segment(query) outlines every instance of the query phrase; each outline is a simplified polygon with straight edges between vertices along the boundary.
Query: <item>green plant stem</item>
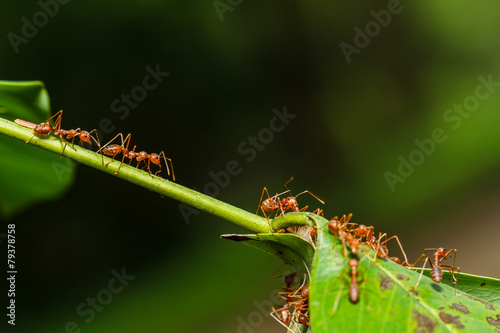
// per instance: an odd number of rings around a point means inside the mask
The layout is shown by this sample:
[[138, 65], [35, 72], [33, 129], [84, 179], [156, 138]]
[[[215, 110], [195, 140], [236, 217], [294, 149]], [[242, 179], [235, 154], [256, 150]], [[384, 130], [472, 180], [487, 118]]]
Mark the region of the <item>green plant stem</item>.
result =
[[273, 230], [285, 229], [289, 227], [296, 226], [316, 226], [316, 223], [313, 217], [317, 217], [316, 215], [309, 212], [293, 212], [281, 216], [272, 220], [270, 220]]
[[[152, 177], [146, 172], [133, 167], [124, 163], [116, 176], [130, 182], [181, 202], [224, 219], [235, 224], [257, 233], [262, 233], [271, 232], [269, 222], [264, 218], [233, 206], [160, 177]], [[114, 175], [120, 164], [120, 160], [115, 161], [106, 166], [105, 164], [112, 159], [103, 156], [104, 164], [101, 155], [76, 145], [75, 146], [76, 152], [69, 144], [62, 155], [80, 163], [84, 164], [109, 174]], [[0, 118], [0, 133], [22, 141], [26, 141], [34, 135], [32, 130], [18, 125], [13, 122]], [[65, 144], [57, 137], [51, 136], [35, 136], [29, 144], [45, 149], [54, 153], [60, 155]]]

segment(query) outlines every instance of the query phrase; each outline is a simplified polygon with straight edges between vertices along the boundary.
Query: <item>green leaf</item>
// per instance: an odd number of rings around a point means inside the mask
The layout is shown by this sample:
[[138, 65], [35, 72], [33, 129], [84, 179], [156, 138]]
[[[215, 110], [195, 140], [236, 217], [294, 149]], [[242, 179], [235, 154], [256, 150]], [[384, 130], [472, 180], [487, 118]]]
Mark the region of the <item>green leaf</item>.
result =
[[[18, 141], [1, 136], [0, 141], [0, 187], [0, 217], [7, 218], [28, 206], [40, 201], [55, 198], [62, 194], [72, 182], [74, 174], [74, 163], [68, 160], [61, 160], [53, 154]], [[0, 111], [3, 117], [12, 120], [19, 118], [35, 123], [41, 123], [50, 117], [50, 109], [48, 93], [41, 81], [19, 82], [0, 81]]]
[[[488, 277], [473, 275], [465, 273], [460, 273], [458, 280], [457, 289], [486, 302], [490, 303], [497, 306], [500, 306], [500, 280]], [[449, 285], [453, 287], [455, 286], [452, 281], [451, 273], [447, 271], [443, 271], [443, 279], [442, 283]], [[430, 277], [430, 269], [424, 269], [424, 275]]]
[[452, 332], [456, 331], [475, 332], [493, 332], [500, 327], [500, 308], [462, 292], [460, 297], [455, 295], [454, 288], [442, 283], [439, 284], [424, 276], [417, 289], [413, 290], [420, 274], [387, 260], [378, 259], [372, 264], [373, 251], [363, 246], [359, 255], [358, 281], [359, 287], [359, 300], [356, 304], [350, 301], [349, 296], [350, 283], [348, 262], [350, 258], [345, 258], [342, 243], [328, 232], [327, 220], [320, 217], [313, 217], [318, 224], [317, 249], [314, 258], [309, 301], [312, 326], [315, 333], [348, 332]]
[[232, 240], [250, 246], [277, 257], [293, 267], [299, 272], [309, 275], [311, 267], [314, 251], [310, 244], [300, 237], [292, 233], [281, 234], [277, 233], [262, 233], [260, 234], [244, 234], [246, 235], [233, 234], [221, 235], [221, 238]]
[[3, 113], [7, 113], [6, 119], [14, 120], [16, 117], [36, 123], [41, 123], [50, 117], [50, 105], [49, 96], [42, 81], [0, 81], [0, 107]]

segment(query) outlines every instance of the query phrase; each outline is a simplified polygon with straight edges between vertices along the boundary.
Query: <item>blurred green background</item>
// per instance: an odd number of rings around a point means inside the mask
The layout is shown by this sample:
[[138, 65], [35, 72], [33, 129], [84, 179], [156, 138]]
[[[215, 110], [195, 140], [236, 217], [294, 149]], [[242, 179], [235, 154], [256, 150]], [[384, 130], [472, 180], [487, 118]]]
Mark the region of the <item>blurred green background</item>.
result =
[[[149, 152], [164, 151], [173, 161], [178, 183], [201, 190], [212, 180], [210, 174], [224, 170], [229, 160], [237, 160], [243, 168], [216, 197], [248, 211], [255, 211], [264, 185], [275, 194], [292, 175], [295, 179], [288, 187], [295, 193], [307, 189], [324, 200], [326, 217], [352, 212], [355, 222], [373, 225], [379, 231], [398, 235], [413, 261], [428, 247], [458, 248], [457, 264], [466, 272], [500, 278], [499, 254], [500, 144], [500, 75], [499, 4], [488, 1], [395, 2], [361, 1], [339, 4], [316, 1], [263, 2], [237, 1], [94, 1], [62, 3], [42, 0], [4, 3], [0, 23], [1, 76], [3, 80], [43, 80], [50, 95], [53, 113], [63, 108], [65, 127], [106, 130], [105, 142], [119, 132], [132, 133], [132, 143]], [[218, 238], [222, 233], [245, 233], [242, 229], [201, 212], [186, 221], [179, 210], [179, 203], [89, 168], [78, 165], [74, 184], [56, 200], [39, 203], [5, 221], [0, 233], [6, 233], [6, 223], [16, 223], [18, 277], [17, 286], [17, 324], [13, 332], [201, 332], [285, 332], [262, 308], [283, 282], [270, 276], [282, 264], [271, 256]], [[148, 67], [169, 73], [155, 88], [140, 96]], [[283, 129], [268, 136], [274, 108], [283, 113], [283, 109], [295, 116]], [[108, 293], [114, 272], [122, 272], [135, 277], [118, 293]], [[88, 302], [97, 297], [107, 303], [90, 314]], [[315, 208], [319, 203], [304, 195], [298, 202]], [[258, 148], [249, 153], [251, 137], [257, 137]], [[38, 21], [36, 32], [23, 26]], [[122, 99], [124, 95], [134, 95], [129, 106]], [[440, 140], [432, 139], [437, 129]]]

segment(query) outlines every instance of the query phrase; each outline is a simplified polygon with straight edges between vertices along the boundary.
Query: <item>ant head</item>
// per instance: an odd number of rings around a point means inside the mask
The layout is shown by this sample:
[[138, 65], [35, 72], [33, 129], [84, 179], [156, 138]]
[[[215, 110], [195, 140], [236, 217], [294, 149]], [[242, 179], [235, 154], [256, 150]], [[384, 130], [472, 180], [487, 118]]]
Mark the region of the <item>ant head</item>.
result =
[[338, 232], [340, 228], [340, 224], [337, 218], [338, 217], [335, 217], [329, 221], [328, 228], [330, 233], [334, 235], [338, 235]]
[[81, 131], [78, 135], [81, 141], [83, 141], [91, 144], [90, 137], [90, 136], [89, 132], [85, 131]]
[[442, 257], [444, 257], [446, 254], [446, 249], [444, 248], [438, 248], [435, 253]]
[[153, 153], [151, 154], [150, 155], [150, 159], [151, 163], [155, 164], [156, 165], [161, 166], [160, 163], [160, 158], [158, 154], [154, 153]]
[[284, 209], [290, 209], [293, 207], [297, 207], [298, 205], [296, 198], [297, 197], [290, 196], [289, 197], [282, 199], [281, 202], [282, 206], [287, 207]]

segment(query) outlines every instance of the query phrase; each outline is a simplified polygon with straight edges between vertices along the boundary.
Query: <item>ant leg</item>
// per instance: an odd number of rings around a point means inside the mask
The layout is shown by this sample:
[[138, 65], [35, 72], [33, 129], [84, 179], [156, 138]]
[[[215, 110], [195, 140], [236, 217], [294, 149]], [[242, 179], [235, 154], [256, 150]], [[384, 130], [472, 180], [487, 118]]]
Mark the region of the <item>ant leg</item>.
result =
[[425, 257], [424, 264], [421, 269], [421, 272], [418, 280], [416, 284], [412, 289], [413, 290], [417, 288], [418, 286], [424, 271], [424, 269], [427, 263], [428, 262], [430, 261], [429, 257], [425, 254], [422, 254], [412, 267], [418, 263], [422, 257]]
[[[50, 134], [50, 132], [54, 132], [54, 127], [50, 124], [50, 120], [51, 120], [55, 117], [57, 117], [55, 121], [60, 123], [60, 119], [62, 116], [62, 110], [61, 110], [55, 114], [44, 122], [38, 125], [34, 125], [32, 128], [34, 131], [36, 127], [42, 125], [48, 125], [50, 129], [47, 133], [41, 133], [44, 134]], [[30, 122], [19, 120], [19, 122], [15, 122], [23, 126], [28, 127], [27, 124]], [[29, 143], [37, 133], [36, 131], [31, 138], [26, 141], [26, 143]]]
[[[64, 142], [64, 146], [62, 151], [61, 154], [60, 159], [62, 159], [65, 149], [68, 144], [68, 143], [64, 137], [64, 134], [61, 134], [62, 117], [63, 111], [64, 110], [61, 110], [58, 112], [46, 121], [50, 126], [50, 121], [53, 117], [57, 116], [53, 126], [51, 126], [51, 130], [54, 134], [59, 135], [60, 139]], [[73, 141], [74, 143], [74, 138], [73, 137]], [[74, 144], [73, 145], [73, 150], [74, 148]]]
[[149, 175], [153, 178], [155, 177], [152, 175], [151, 174], [150, 166], [151, 160], [149, 157], [147, 165]]
[[[123, 144], [123, 137], [122, 133], [120, 133], [116, 135], [116, 136], [103, 146], [98, 149], [97, 153], [101, 153], [101, 155], [103, 154], [103, 150], [111, 144], [116, 138], [120, 137]], [[106, 167], [111, 163], [118, 154], [120, 152], [118, 152], [112, 156], [110, 161], [107, 164], [106, 162]], [[103, 158], [102, 156], [102, 161], [104, 166]]]
[[[171, 166], [172, 170], [172, 173], [173, 181], [175, 181], [175, 176], [173, 166], [172, 160], [171, 159], [166, 157], [164, 153], [164, 151], [161, 151], [159, 155], [160, 158], [163, 157], [165, 164], [167, 168], [168, 175], [170, 175], [170, 170], [168, 166], [167, 160], [170, 161]], [[160, 170], [161, 172], [161, 169]]]
[[409, 263], [405, 252], [400, 242], [398, 237], [395, 235], [387, 239], [382, 243], [380, 244], [386, 244], [389, 240], [393, 239], [397, 239], [396, 240], [400, 248], [405, 259], [405, 261], [400, 265], [402, 265], [406, 263], [407, 268], [409, 265]]
[[306, 206], [302, 208], [298, 211], [301, 212], [306, 211], [308, 207], [309, 206]]
[[[96, 129], [95, 129], [89, 132], [90, 139], [91, 137], [99, 148], [98, 152], [99, 152], [101, 147], [99, 138]], [[103, 154], [101, 150], [101, 155], [102, 163], [104, 166]], [[95, 138], [90, 134], [93, 132], [95, 132]]]
[[33, 136], [24, 143], [28, 143], [32, 140], [30, 139], [34, 139], [33, 138], [36, 134], [37, 133], [33, 134]]
[[[459, 267], [455, 267], [456, 250], [457, 249], [452, 249], [454, 250], [450, 250], [447, 254], [448, 255], [449, 253], [454, 252], [453, 260], [452, 265], [452, 267], [454, 267], [458, 269], [458, 273], [459, 275], [460, 269]], [[458, 281], [458, 275], [456, 279], [455, 276], [454, 278], [453, 272], [452, 270], [452, 277], [453, 277], [455, 281], [455, 285]]]
[[324, 214], [322, 209], [319, 208], [315, 209], [312, 213], [312, 214], [316, 214], [316, 215], [324, 217]]
[[[458, 279], [460, 272], [460, 267], [456, 267], [455, 264], [456, 254], [457, 250], [455, 249], [451, 249], [446, 253], [445, 257], [447, 257], [452, 251], [453, 253], [453, 261], [451, 266], [447, 265], [441, 265], [441, 267], [446, 269], [450, 271], [452, 275], [453, 281], [452, 281], [455, 285], [455, 292], [456, 296], [461, 296], [459, 293], [458, 295], [456, 291], [457, 289]], [[454, 276], [454, 270], [457, 270], [457, 277]]]
[[331, 314], [334, 315], [337, 311], [341, 295], [343, 290], [344, 284], [341, 284], [341, 285], [337, 294]]
[[57, 115], [57, 117], [55, 121], [54, 120], [54, 125], [52, 126], [53, 130], [58, 131], [61, 129], [62, 119], [62, 110], [61, 110], [52, 117], [47, 120], [48, 121], [53, 118], [53, 117]]
[[[123, 148], [128, 151], [129, 143], [130, 145], [131, 134], [129, 133], [126, 137], [124, 141], [122, 141], [122, 145], [121, 146], [123, 151]], [[117, 174], [121, 167], [123, 163], [126, 156], [122, 150], [122, 154], [123, 156], [121, 162], [118, 168], [115, 173], [115, 175]], [[127, 142], [127, 143], [126, 147], [124, 147], [125, 142]]]
[[259, 209], [262, 209], [262, 206], [261, 205], [264, 192], [266, 192], [269, 199], [270, 197], [266, 187], [264, 187], [262, 192], [260, 200], [258, 206], [256, 213], [258, 216]]
[[270, 225], [269, 219], [270, 218], [266, 215], [264, 210], [262, 206], [260, 208], [263, 214], [267, 220]]
[[378, 256], [378, 252], [380, 248], [380, 245], [384, 244], [382, 243], [381, 242], [382, 238], [385, 237], [387, 238], [387, 234], [385, 233], [383, 234], [379, 233], [379, 237], [377, 241], [377, 245], [375, 249], [375, 254], [373, 260], [372, 258], [372, 263], [376, 263], [375, 262]]
[[54, 128], [55, 130], [59, 130], [61, 129], [61, 125], [62, 119], [63, 110], [61, 110], [59, 111], [47, 120], [44, 122], [47, 123], [50, 125], [50, 120], [54, 118], [55, 117], [57, 117], [55, 121], [54, 120], [54, 125], [51, 125], [51, 128], [54, 133]]
[[293, 175], [284, 185], [285, 190], [286, 189], [285, 193], [288, 192], [289, 194], [290, 195], [291, 195], [291, 191], [288, 189], [286, 185], [294, 179]]
[[345, 260], [347, 257], [347, 250], [345, 238], [345, 233], [344, 236], [338, 238], [342, 241], [341, 242], [343, 247], [344, 255]]
[[315, 195], [311, 192], [307, 190], [304, 191], [295, 196], [295, 198], [296, 198], [301, 195], [307, 193], [308, 193], [316, 199], [323, 204], [324, 204], [324, 201], [320, 199]]
[[[452, 283], [455, 284], [455, 295], [458, 296], [462, 296], [459, 294], [457, 294], [457, 289], [458, 279], [460, 272], [460, 267], [458, 267], [447, 265], [441, 265], [439, 266], [443, 269], [449, 270], [452, 275]], [[457, 277], [454, 276], [454, 271], [457, 270]]]
[[[62, 159], [63, 155], [64, 152], [68, 144], [68, 143], [63, 137], [63, 135], [60, 135], [61, 140], [64, 142], [65, 142], [63, 149], [61, 153], [60, 159]], [[74, 149], [74, 136], [72, 141], [73, 145], [73, 148], [76, 152], [76, 149]]]
[[99, 153], [101, 151], [112, 143], [116, 138], [121, 137], [122, 145], [124, 141], [123, 139], [123, 135], [122, 133], [118, 133], [116, 136], [103, 146], [99, 148], [101, 149], [98, 150]]

